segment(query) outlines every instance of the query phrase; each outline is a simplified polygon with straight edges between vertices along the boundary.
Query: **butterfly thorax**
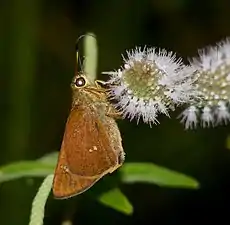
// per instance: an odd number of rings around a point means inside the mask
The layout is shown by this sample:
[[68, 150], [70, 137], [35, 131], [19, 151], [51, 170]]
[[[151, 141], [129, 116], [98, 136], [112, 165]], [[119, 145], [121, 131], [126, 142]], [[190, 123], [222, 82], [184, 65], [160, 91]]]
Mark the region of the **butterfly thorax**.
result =
[[105, 110], [109, 104], [108, 100], [107, 99], [106, 93], [100, 89], [94, 86], [88, 86], [81, 89], [77, 89], [73, 90], [72, 108], [74, 108], [77, 106], [85, 108], [88, 108], [93, 111], [97, 111], [100, 110], [105, 111]]

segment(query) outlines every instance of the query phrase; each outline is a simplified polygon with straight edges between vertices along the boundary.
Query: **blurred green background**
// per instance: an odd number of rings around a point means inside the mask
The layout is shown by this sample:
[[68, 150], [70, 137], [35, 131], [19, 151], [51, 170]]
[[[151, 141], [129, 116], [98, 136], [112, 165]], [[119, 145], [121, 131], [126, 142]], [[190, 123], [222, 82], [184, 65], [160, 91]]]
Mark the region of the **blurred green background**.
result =
[[[122, 62], [121, 54], [137, 46], [156, 46], [177, 52], [183, 58], [194, 56], [199, 48], [212, 44], [230, 35], [230, 1], [222, 0], [164, 0], [156, 1], [146, 0], [74, 1], [2, 0], [0, 4], [0, 67], [1, 71], [0, 80], [0, 119], [1, 123], [0, 136], [1, 150], [0, 165], [19, 160], [37, 159], [47, 153], [59, 150], [66, 120], [69, 112], [71, 101], [71, 91], [69, 85], [74, 73], [75, 53], [75, 41], [77, 37], [87, 32], [94, 32], [97, 37], [99, 53], [98, 73], [118, 69]], [[121, 188], [134, 207], [134, 212], [132, 216], [125, 215], [104, 206], [83, 196], [79, 201], [75, 198], [65, 201], [56, 201], [50, 196], [46, 207], [45, 224], [61, 224], [65, 218], [71, 218], [74, 224], [109, 224], [114, 225], [121, 224], [178, 224], [227, 224], [225, 220], [229, 221], [230, 153], [226, 145], [227, 138], [229, 134], [229, 125], [212, 129], [199, 129], [192, 131], [185, 131], [182, 125], [175, 119], [179, 112], [172, 113], [172, 120], [163, 116], [159, 118], [161, 124], [152, 128], [145, 124], [136, 125], [135, 121], [119, 121], [119, 126], [122, 134], [124, 148], [127, 154], [126, 162], [152, 162], [194, 177], [200, 182], [201, 186], [200, 190], [169, 189], [147, 184], [121, 185]], [[28, 224], [31, 205], [33, 199], [43, 179], [21, 179], [0, 184], [0, 224], [12, 225], [19, 224]], [[106, 75], [101, 75], [100, 79], [106, 79]]]

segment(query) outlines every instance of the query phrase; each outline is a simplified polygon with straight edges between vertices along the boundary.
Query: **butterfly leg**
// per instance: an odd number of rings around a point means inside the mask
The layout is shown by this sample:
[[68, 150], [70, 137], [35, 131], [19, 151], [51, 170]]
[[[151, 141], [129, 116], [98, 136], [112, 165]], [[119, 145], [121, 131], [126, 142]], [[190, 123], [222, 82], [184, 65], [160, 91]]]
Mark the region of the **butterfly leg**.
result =
[[115, 119], [120, 119], [122, 114], [120, 113], [122, 112], [120, 112], [113, 107], [111, 106], [110, 106], [107, 108], [106, 115]]
[[100, 80], [95, 80], [95, 84], [97, 88], [102, 88], [102, 86], [107, 84], [107, 82]]

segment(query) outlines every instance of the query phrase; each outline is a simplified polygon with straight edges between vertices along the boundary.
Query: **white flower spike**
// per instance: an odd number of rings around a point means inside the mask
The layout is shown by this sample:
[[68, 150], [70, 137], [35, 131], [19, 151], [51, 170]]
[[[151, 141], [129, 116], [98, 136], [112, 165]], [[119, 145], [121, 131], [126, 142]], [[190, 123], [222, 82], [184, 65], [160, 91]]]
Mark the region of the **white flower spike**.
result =
[[194, 58], [191, 62], [191, 66], [197, 71], [194, 76], [196, 77], [196, 87], [199, 94], [200, 98], [193, 101], [194, 102], [179, 116], [182, 117], [181, 123], [185, 123], [185, 128], [187, 129], [196, 127], [199, 122], [202, 127], [216, 126], [222, 124], [227, 124], [230, 120], [229, 101], [230, 103], [230, 40], [219, 42], [216, 47], [210, 47], [203, 50], [199, 51], [199, 58]]
[[177, 59], [175, 54], [172, 52], [168, 52], [164, 49], [158, 51], [154, 48], [145, 49], [141, 50], [141, 48], [136, 48], [135, 50], [127, 51], [127, 58], [123, 57], [124, 61], [124, 65], [118, 71], [112, 72], [104, 72], [104, 74], [109, 74], [110, 78], [108, 82], [110, 86], [110, 95], [111, 99], [115, 100], [115, 106], [122, 114], [124, 118], [128, 118], [131, 120], [135, 118], [138, 122], [141, 118], [145, 123], [152, 124], [159, 123], [157, 119], [158, 114], [162, 113], [169, 117], [169, 110], [174, 110], [176, 106], [189, 102], [196, 97], [197, 93], [193, 83], [192, 75], [194, 72], [191, 67], [185, 67], [182, 63], [181, 59]]

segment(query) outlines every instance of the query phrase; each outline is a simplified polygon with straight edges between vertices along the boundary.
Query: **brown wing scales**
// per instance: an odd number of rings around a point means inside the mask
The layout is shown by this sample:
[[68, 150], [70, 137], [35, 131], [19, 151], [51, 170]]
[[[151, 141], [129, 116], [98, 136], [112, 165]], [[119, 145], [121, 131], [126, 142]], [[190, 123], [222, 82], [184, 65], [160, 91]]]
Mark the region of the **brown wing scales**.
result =
[[53, 184], [53, 193], [56, 198], [68, 198], [80, 194], [88, 189], [92, 186], [103, 176], [107, 173], [115, 170], [123, 163], [119, 161], [120, 155], [123, 151], [121, 141], [120, 134], [115, 122], [112, 118], [108, 119], [107, 127], [103, 126], [103, 122], [99, 120], [98, 115], [81, 108], [75, 108], [70, 114], [67, 122], [62, 144], [56, 169]]
[[99, 120], [98, 115], [93, 113], [87, 108], [83, 110], [82, 108], [77, 108], [72, 110], [67, 121], [66, 128], [61, 149], [62, 152], [63, 150], [66, 154], [66, 158], [70, 172], [74, 174], [80, 176], [90, 177], [97, 176], [101, 175], [113, 167], [117, 165], [118, 161], [118, 157], [114, 151], [113, 146], [111, 146], [109, 136], [106, 129], [104, 128], [103, 123]]
[[80, 176], [75, 175], [70, 172], [66, 163], [66, 157], [65, 152], [62, 151], [60, 154], [57, 167], [55, 173], [53, 184], [53, 193], [55, 197], [60, 199], [69, 198], [82, 193], [87, 190], [93, 185], [100, 179], [100, 177], [96, 178], [87, 178]]

